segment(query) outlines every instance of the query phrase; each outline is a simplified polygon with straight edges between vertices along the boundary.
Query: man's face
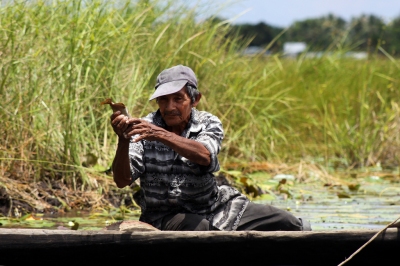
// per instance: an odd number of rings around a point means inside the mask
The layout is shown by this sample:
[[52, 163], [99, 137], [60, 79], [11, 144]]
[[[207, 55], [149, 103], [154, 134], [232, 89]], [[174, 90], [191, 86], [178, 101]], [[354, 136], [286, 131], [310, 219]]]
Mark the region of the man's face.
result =
[[186, 91], [186, 86], [179, 91], [175, 93], [158, 97], [157, 102], [162, 116], [164, 120], [169, 127], [176, 127], [185, 128], [190, 118], [191, 110], [192, 107], [197, 105], [197, 100], [195, 104], [192, 104], [190, 99]]

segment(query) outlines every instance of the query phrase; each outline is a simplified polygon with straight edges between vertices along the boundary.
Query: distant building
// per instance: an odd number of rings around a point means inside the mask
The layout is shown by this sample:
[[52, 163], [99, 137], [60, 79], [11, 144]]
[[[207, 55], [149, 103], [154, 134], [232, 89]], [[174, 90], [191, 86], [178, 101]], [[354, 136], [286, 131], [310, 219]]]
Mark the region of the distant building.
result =
[[331, 56], [339, 58], [349, 58], [361, 60], [363, 59], [367, 59], [369, 57], [368, 56], [367, 52], [360, 51], [360, 52], [349, 51], [349, 52], [344, 53], [324, 52], [309, 52], [305, 53], [305, 58], [320, 58], [324, 56]]
[[330, 52], [323, 52], [319, 51], [321, 52], [309, 52], [305, 53], [305, 58], [320, 58], [324, 56], [330, 56], [333, 54]]
[[307, 47], [305, 42], [287, 42], [283, 44], [283, 55], [286, 56], [291, 57], [295, 57], [297, 56], [305, 51]]
[[255, 46], [248, 46], [243, 52], [244, 55], [256, 55], [260, 54], [269, 55], [271, 54], [271, 52], [267, 50], [264, 50], [266, 49], [261, 47]]
[[356, 59], [367, 59], [368, 57], [368, 53], [366, 52], [348, 52], [344, 55], [347, 57], [353, 58]]

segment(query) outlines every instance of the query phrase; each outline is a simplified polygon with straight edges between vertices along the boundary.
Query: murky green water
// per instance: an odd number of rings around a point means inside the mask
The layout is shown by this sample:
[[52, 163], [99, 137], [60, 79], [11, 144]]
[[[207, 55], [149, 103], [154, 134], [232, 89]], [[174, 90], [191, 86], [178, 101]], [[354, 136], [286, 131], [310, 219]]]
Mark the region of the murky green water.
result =
[[388, 200], [377, 198], [370, 198], [356, 197], [351, 199], [326, 199], [322, 201], [301, 203], [297, 201], [280, 201], [269, 203], [280, 208], [289, 210], [296, 216], [305, 218], [311, 222], [313, 230], [327, 230], [350, 229], [375, 229], [382, 228], [399, 217], [400, 215], [400, 207], [398, 203], [394, 205]]
[[65, 213], [43, 214], [38, 213], [19, 218], [12, 218], [0, 217], [0, 228], [34, 228], [57, 229], [72, 229], [75, 225], [78, 230], [96, 230], [101, 229], [113, 223], [123, 220], [138, 220], [139, 216], [138, 212], [123, 213], [119, 210], [115, 210], [110, 212], [106, 211], [86, 212], [74, 211]]
[[318, 187], [297, 187], [297, 193], [302, 195], [299, 199], [273, 200], [263, 200], [258, 202], [274, 205], [282, 209], [287, 209], [296, 216], [303, 217], [311, 222], [313, 230], [368, 229], [378, 229], [383, 227], [400, 217], [400, 188], [388, 183], [380, 184], [366, 184], [360, 187], [359, 191], [355, 192]]
[[[301, 217], [310, 221], [314, 231], [321, 230], [364, 229], [377, 229], [382, 228], [396, 219], [400, 216], [400, 190], [399, 186], [389, 182], [381, 182], [379, 183], [364, 183], [357, 192], [342, 188], [330, 187], [326, 187], [320, 184], [306, 185], [298, 185], [290, 187], [291, 197], [283, 194], [268, 195], [261, 200], [256, 198], [253, 200], [258, 203], [270, 204], [279, 208], [288, 210], [296, 216]], [[0, 217], [0, 228], [46, 228], [50, 229], [65, 228], [71, 228], [74, 224], [79, 223], [78, 230], [94, 230], [103, 228], [112, 223], [123, 220], [137, 220], [139, 216], [138, 211], [124, 213], [119, 210], [109, 211], [99, 211], [91, 213], [85, 212], [73, 212], [62, 214], [34, 214], [30, 216], [20, 217], [19, 219], [13, 218]]]

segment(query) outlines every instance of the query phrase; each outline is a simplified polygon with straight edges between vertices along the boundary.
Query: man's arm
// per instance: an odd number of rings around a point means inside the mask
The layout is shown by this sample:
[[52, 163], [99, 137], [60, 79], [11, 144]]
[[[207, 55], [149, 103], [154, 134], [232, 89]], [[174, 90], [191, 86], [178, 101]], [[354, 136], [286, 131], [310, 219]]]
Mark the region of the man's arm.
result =
[[118, 145], [114, 159], [112, 164], [112, 168], [114, 180], [117, 186], [117, 187], [121, 188], [130, 185], [132, 181], [130, 169], [129, 152], [129, 148], [130, 138], [125, 138], [124, 133], [129, 126], [126, 122], [127, 122], [128, 118], [120, 113], [122, 112], [116, 111], [118, 112], [113, 113], [111, 117], [111, 124], [115, 133], [118, 135]]
[[131, 119], [130, 122], [134, 125], [130, 128], [124, 133], [128, 136], [140, 135], [133, 140], [137, 142], [144, 139], [151, 141], [158, 141], [168, 146], [180, 155], [186, 158], [192, 162], [201, 165], [206, 166], [210, 165], [211, 161], [210, 153], [208, 149], [202, 144], [194, 140], [188, 139], [180, 136], [174, 133], [168, 131], [162, 128], [141, 119]]
[[129, 153], [129, 139], [122, 138], [124, 139], [119, 138], [118, 146], [116, 152], [112, 165], [112, 168], [114, 180], [117, 186], [117, 187], [121, 188], [130, 185], [132, 181], [130, 168]]
[[177, 135], [171, 132], [169, 132], [161, 128], [165, 132], [161, 132], [154, 134], [156, 140], [168, 146], [180, 155], [186, 158], [190, 161], [197, 164], [201, 165], [206, 166], [210, 165], [211, 159], [209, 150], [202, 144], [194, 140], [188, 139]]

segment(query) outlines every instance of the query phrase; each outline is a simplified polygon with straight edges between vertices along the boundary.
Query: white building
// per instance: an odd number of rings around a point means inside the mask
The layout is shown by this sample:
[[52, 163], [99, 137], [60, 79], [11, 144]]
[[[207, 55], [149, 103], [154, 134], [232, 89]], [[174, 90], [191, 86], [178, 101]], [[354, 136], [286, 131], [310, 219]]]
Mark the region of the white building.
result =
[[306, 43], [304, 42], [287, 42], [283, 44], [283, 54], [284, 56], [295, 57], [302, 53], [306, 50]]

